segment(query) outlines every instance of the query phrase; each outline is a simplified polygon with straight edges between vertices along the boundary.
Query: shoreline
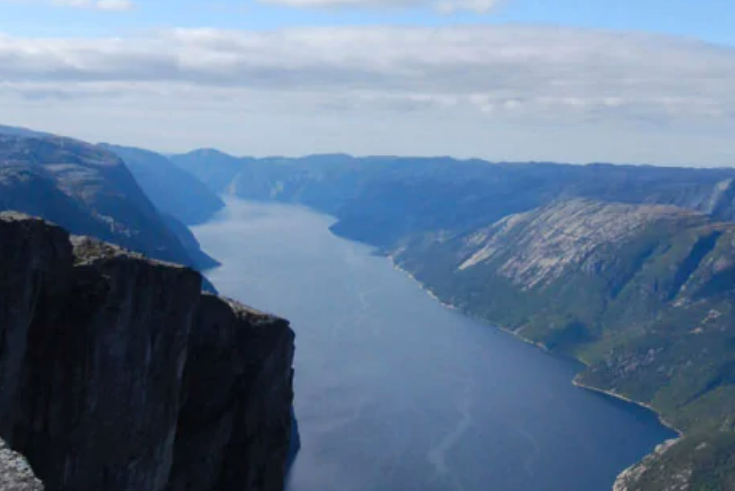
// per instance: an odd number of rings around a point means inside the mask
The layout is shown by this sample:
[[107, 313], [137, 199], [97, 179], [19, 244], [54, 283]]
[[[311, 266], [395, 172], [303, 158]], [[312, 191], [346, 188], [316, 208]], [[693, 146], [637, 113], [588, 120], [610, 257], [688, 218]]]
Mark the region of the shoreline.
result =
[[[482, 323], [506, 333], [525, 343], [541, 349], [544, 353], [555, 354], [541, 343], [535, 342], [524, 337], [517, 332], [469, 314], [458, 307], [442, 300], [423, 283], [412, 274], [397, 264], [393, 256], [385, 254], [394, 269], [402, 273], [418, 285], [420, 289], [445, 308], [460, 313], [468, 318]], [[675, 433], [676, 437], [661, 443], [673, 442], [673, 445], [684, 437], [683, 432], [665, 419], [662, 414], [650, 405], [630, 398], [621, 394], [582, 383], [579, 378], [583, 371], [579, 371], [571, 381], [572, 385], [580, 389], [604, 395], [645, 409], [656, 415], [659, 424]], [[642, 463], [645, 459], [641, 459], [622, 471], [617, 477], [613, 485], [614, 490], [618, 482], [629, 470]], [[568, 358], [583, 365], [588, 366], [585, 362], [569, 355]], [[648, 456], [654, 454], [655, 448]]]
[[[441, 299], [423, 283], [416, 278], [413, 274], [406, 270], [396, 263], [393, 257], [389, 255], [385, 255], [395, 270], [400, 272], [417, 284], [420, 289], [442, 306], [452, 311], [454, 311], [470, 319], [499, 330], [512, 336], [516, 339], [540, 349], [546, 353], [550, 354], [554, 354], [547, 346], [542, 343], [536, 342], [525, 337], [517, 332], [503, 326], [489, 322], [464, 310], [459, 307], [444, 301]], [[568, 358], [584, 365], [587, 365], [582, 361], [572, 357]]]
[[610, 391], [585, 384], [579, 381], [577, 375], [572, 381], [572, 383], [575, 387], [597, 393], [641, 407], [650, 411], [656, 415], [660, 424], [669, 429], [677, 434], [677, 440], [683, 437], [684, 433], [669, 422], [654, 408], [648, 404], [638, 401], [612, 391]]

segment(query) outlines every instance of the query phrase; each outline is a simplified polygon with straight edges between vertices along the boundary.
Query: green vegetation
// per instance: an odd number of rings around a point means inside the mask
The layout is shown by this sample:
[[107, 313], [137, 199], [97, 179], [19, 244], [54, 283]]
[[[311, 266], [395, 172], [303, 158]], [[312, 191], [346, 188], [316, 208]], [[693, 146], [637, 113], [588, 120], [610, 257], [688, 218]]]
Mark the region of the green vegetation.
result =
[[453, 304], [470, 315], [504, 327], [551, 350], [577, 357], [588, 366], [578, 379], [582, 384], [617, 394], [653, 406], [665, 420], [688, 435], [651, 465], [629, 489], [652, 491], [680, 488], [670, 487], [674, 474], [691, 485], [686, 489], [718, 490], [735, 489], [735, 461], [732, 457], [735, 446], [735, 322], [735, 225], [715, 223], [701, 215], [682, 214], [678, 219], [654, 222], [627, 241], [611, 240], [600, 245], [579, 264], [571, 265], [550, 281], [530, 287], [520, 277], [504, 274], [510, 261], [532, 261], [532, 247], [523, 248], [527, 237], [543, 232], [529, 227], [507, 236], [504, 251], [486, 261], [465, 269], [459, 267], [474, 251], [468, 234], [437, 238], [426, 236], [403, 243], [393, 259], [445, 302]]

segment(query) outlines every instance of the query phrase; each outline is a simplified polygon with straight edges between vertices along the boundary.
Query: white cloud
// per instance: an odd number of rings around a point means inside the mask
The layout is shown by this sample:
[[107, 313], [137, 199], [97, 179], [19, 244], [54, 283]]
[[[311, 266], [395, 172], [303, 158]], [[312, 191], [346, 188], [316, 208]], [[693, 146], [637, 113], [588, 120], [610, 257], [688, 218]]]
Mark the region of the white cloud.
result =
[[[404, 148], [406, 153], [466, 153], [488, 157], [584, 160], [703, 160], [735, 163], [735, 145], [729, 135], [735, 128], [735, 49], [690, 40], [656, 35], [553, 28], [507, 26], [499, 27], [387, 28], [316, 28], [258, 32], [178, 29], [136, 38], [80, 39], [39, 39], [0, 35], [0, 109], [30, 125], [33, 113], [46, 122], [84, 112], [85, 118], [71, 116], [77, 125], [104, 140], [119, 141], [133, 135], [191, 147], [207, 138], [243, 147], [249, 153], [299, 153], [322, 149], [382, 153]], [[254, 139], [228, 128], [244, 126]], [[382, 131], [389, 121], [395, 131]], [[195, 135], [185, 132], [196, 125]]]

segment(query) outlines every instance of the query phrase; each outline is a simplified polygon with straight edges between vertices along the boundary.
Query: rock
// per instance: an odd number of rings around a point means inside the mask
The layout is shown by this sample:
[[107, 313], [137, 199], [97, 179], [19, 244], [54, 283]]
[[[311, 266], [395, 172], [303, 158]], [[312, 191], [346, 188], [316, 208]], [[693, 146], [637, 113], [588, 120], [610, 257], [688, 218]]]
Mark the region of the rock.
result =
[[[673, 447], [677, 444], [678, 439], [670, 439], [656, 447], [653, 453], [645, 457], [642, 461], [637, 463], [623, 471], [617, 478], [613, 487], [613, 491], [635, 491], [640, 488], [639, 480], [655, 466], [660, 465], [658, 461]], [[692, 475], [688, 469], [680, 469], [681, 472], [677, 479], [681, 478], [676, 487], [668, 488], [672, 491], [686, 491], [688, 479]]]
[[[538, 285], [550, 284], [570, 269], [580, 269], [592, 275], [598, 273], [603, 261], [598, 252], [603, 246], [624, 244], [626, 240], [639, 234], [653, 222], [678, 219], [690, 213], [670, 206], [652, 205], [633, 205], [614, 203], [604, 203], [575, 199], [560, 202], [522, 214], [512, 215], [469, 236], [463, 252], [469, 257], [459, 266], [459, 270], [466, 270], [497, 258], [501, 259], [499, 273], [524, 289], [531, 289]], [[514, 245], [511, 251], [508, 247], [509, 242]]]
[[165, 489], [273, 491], [282, 490], [291, 428], [293, 334], [286, 321], [244, 307], [236, 303], [200, 293], [202, 277], [191, 269], [153, 260], [89, 238], [70, 237], [63, 229], [19, 214], [0, 214], [0, 388], [0, 436], [27, 458], [49, 491], [161, 491]]
[[[211, 295], [204, 295], [198, 310], [189, 348], [189, 362], [185, 373], [183, 401], [176, 444], [176, 459], [169, 491], [241, 490], [246, 491], [264, 490], [273, 491], [282, 489], [290, 439], [291, 423], [293, 336], [287, 322]], [[243, 462], [254, 464], [246, 466]]]
[[36, 478], [26, 460], [20, 455], [8, 449], [5, 443], [0, 440], [0, 491], [44, 491], [43, 483]]

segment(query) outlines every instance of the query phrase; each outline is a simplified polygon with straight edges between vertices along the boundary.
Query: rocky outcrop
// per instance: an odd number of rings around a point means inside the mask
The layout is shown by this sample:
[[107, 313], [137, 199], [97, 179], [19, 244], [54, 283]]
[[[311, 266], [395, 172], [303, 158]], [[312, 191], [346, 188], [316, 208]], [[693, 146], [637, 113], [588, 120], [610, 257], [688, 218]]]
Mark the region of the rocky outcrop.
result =
[[[647, 456], [641, 461], [630, 467], [620, 474], [616, 480], [613, 487], [613, 491], [635, 491], [639, 485], [638, 483], [644, 474], [650, 470], [653, 466], [657, 465], [659, 460], [677, 443], [677, 439], [671, 439], [657, 446], [653, 453]], [[671, 488], [671, 491], [686, 491], [688, 488], [688, 482], [691, 472], [689, 469], [681, 469], [681, 474], [675, 478], [680, 481], [681, 486], [675, 488]]]
[[8, 449], [5, 443], [0, 440], [0, 491], [43, 491], [43, 486], [33, 473], [25, 458], [15, 452]]
[[631, 205], [615, 203], [604, 203], [585, 200], [567, 200], [529, 212], [510, 216], [491, 226], [474, 233], [467, 239], [464, 253], [469, 256], [459, 267], [462, 271], [497, 258], [502, 258], [497, 271], [512, 282], [525, 289], [553, 282], [570, 269], [577, 269], [595, 271], [601, 258], [595, 252], [608, 245], [620, 245], [639, 234], [653, 222], [679, 219], [690, 213], [674, 207], [657, 205]]
[[59, 227], [23, 215], [0, 213], [0, 436], [14, 449], [25, 455], [48, 490], [82, 491], [245, 490], [280, 490], [283, 485], [291, 425], [293, 334], [285, 321], [201, 292], [201, 275], [187, 268], [159, 262], [89, 238], [72, 237]]

